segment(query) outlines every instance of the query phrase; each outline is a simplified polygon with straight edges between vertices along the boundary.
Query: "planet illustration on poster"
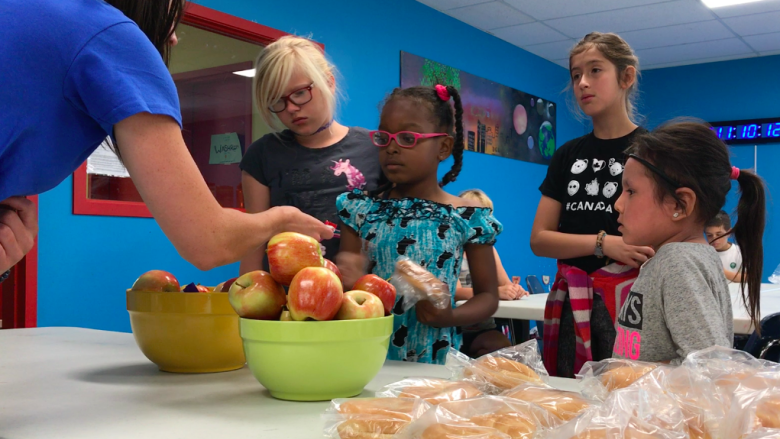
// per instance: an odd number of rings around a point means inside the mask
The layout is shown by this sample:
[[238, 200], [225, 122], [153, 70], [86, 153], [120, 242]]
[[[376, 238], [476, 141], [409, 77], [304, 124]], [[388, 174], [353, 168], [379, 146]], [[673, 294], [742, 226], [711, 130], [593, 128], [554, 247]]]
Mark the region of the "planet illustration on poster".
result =
[[555, 111], [554, 104], [551, 102], [547, 102], [545, 106], [546, 110], [545, 109], [546, 115], [544, 116], [548, 119], [552, 119], [554, 117]]
[[544, 117], [546, 114], [547, 107], [546, 106], [546, 102], [542, 99], [538, 99], [536, 102], [536, 110], [539, 115]]
[[545, 120], [540, 127], [539, 134], [539, 149], [541, 153], [544, 158], [548, 159], [552, 157], [555, 151], [555, 140], [553, 132], [553, 128], [551, 123]]
[[535, 105], [535, 99], [532, 97], [530, 100], [530, 108], [533, 108]]
[[526, 130], [528, 125], [528, 121], [527, 112], [523, 105], [517, 105], [514, 110], [513, 115], [513, 123], [515, 131], [518, 135], [522, 135]]
[[534, 147], [534, 139], [530, 134], [527, 140], [527, 144], [529, 149], [533, 149]]

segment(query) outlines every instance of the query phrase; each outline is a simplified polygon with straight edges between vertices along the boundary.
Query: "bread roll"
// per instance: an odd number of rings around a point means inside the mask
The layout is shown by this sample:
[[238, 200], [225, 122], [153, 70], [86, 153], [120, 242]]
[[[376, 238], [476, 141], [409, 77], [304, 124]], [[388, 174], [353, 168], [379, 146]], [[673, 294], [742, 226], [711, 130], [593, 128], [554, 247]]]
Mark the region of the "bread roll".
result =
[[453, 382], [453, 381], [433, 379], [426, 379], [424, 385], [412, 386], [405, 387], [398, 396], [404, 398], [420, 398], [433, 405], [437, 405], [444, 402], [454, 401], [471, 398], [482, 395], [482, 392], [470, 383], [461, 381]]
[[600, 376], [601, 381], [608, 391], [612, 391], [630, 386], [632, 384], [640, 378], [657, 367], [658, 365], [638, 363], [630, 363], [623, 366], [613, 368], [607, 371]]
[[493, 428], [508, 435], [513, 439], [521, 439], [532, 438], [536, 433], [538, 424], [528, 416], [521, 413], [512, 413], [505, 411], [499, 413], [480, 415], [470, 418], [468, 422], [481, 426]]
[[776, 393], [760, 400], [756, 408], [756, 416], [762, 427], [769, 428], [780, 429], [780, 394]]
[[420, 439], [462, 439], [466, 438], [485, 439], [506, 439], [508, 436], [495, 429], [486, 427], [465, 425], [459, 424], [455, 425], [451, 424], [433, 424], [424, 430]]
[[410, 423], [406, 420], [392, 419], [384, 419], [368, 415], [364, 417], [351, 418], [336, 426], [340, 439], [389, 439]]
[[398, 274], [410, 285], [417, 290], [425, 294], [434, 303], [446, 303], [450, 294], [449, 289], [446, 284], [437, 278], [424, 268], [408, 259], [402, 259], [396, 262], [395, 269]]
[[361, 398], [347, 401], [341, 404], [337, 409], [338, 413], [349, 415], [376, 415], [383, 418], [403, 420], [410, 422], [415, 418], [415, 412], [419, 407], [419, 400], [404, 398]]
[[558, 418], [564, 421], [569, 421], [591, 405], [590, 401], [584, 398], [578, 393], [534, 386], [521, 386], [517, 389], [515, 389], [505, 394], [505, 396], [521, 400], [539, 405]]
[[513, 388], [524, 382], [542, 383], [540, 376], [532, 369], [524, 364], [501, 357], [487, 355], [479, 359], [464, 371], [464, 377], [475, 377], [486, 381], [502, 390], [508, 390]]

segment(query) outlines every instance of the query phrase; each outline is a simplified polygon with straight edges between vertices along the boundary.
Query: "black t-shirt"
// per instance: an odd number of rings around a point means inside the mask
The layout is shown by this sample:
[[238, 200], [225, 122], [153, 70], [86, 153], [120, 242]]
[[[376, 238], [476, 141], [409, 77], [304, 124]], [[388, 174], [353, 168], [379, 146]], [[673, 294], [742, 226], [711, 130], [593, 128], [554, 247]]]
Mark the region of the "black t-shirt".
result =
[[[622, 175], [625, 158], [624, 151], [629, 147], [634, 135], [647, 131], [640, 127], [631, 133], [620, 138], [606, 140], [597, 138], [591, 133], [566, 143], [557, 150], [551, 160], [546, 177], [539, 189], [543, 195], [559, 201], [562, 206], [560, 217], [559, 231], [563, 233], [578, 234], [596, 234], [602, 230], [611, 235], [619, 235], [617, 222], [618, 214], [614, 208], [614, 204], [622, 192]], [[560, 261], [590, 273], [606, 265], [609, 260], [591, 255]]]
[[[270, 206], [293, 206], [320, 220], [340, 224], [336, 208], [336, 199], [339, 194], [356, 189], [373, 190], [378, 187], [382, 174], [379, 162], [379, 148], [373, 145], [366, 129], [358, 127], [350, 127], [348, 133], [342, 140], [328, 147], [314, 149], [302, 146], [295, 139], [292, 131], [286, 130], [278, 134], [267, 134], [249, 146], [240, 164], [241, 169], [270, 189]], [[326, 257], [333, 258], [339, 250], [340, 236], [338, 231], [334, 238], [323, 242]]]

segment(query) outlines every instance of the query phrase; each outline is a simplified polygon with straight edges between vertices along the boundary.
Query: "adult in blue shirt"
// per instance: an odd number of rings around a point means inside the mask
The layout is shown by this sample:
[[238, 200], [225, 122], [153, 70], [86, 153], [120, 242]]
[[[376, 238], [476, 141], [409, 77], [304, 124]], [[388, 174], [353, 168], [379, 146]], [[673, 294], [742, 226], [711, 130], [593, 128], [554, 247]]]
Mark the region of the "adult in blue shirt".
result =
[[[3, 0], [0, 4], [0, 85], [0, 257], [0, 274], [9, 269], [30, 250], [37, 231], [37, 219], [26, 196], [48, 191], [66, 178], [99, 146], [106, 136], [111, 136], [143, 200], [181, 256], [203, 271], [238, 260], [281, 231], [297, 231], [323, 240], [333, 236], [330, 227], [290, 206], [274, 208], [259, 214], [247, 214], [220, 206], [209, 191], [182, 138], [178, 93], [166, 66], [168, 49], [177, 42], [174, 30], [182, 14], [185, 0]], [[198, 211], [198, 215], [181, 214]]]

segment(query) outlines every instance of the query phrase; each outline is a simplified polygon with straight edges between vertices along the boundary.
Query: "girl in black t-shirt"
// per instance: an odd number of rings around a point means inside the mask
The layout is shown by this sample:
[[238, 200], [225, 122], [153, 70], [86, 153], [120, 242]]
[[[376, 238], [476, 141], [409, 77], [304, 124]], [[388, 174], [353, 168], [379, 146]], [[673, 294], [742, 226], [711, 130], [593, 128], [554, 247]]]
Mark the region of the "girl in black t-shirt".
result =
[[[335, 224], [339, 222], [335, 204], [338, 195], [356, 189], [373, 190], [378, 186], [381, 175], [378, 149], [371, 144], [367, 129], [357, 127], [347, 127], [334, 120], [336, 97], [335, 67], [328, 62], [319, 46], [307, 39], [294, 36], [286, 36], [264, 48], [257, 61], [254, 82], [256, 104], [261, 117], [275, 132], [265, 135], [250, 146], [241, 161], [243, 193], [247, 212], [261, 212], [279, 206], [293, 206], [321, 221]], [[264, 246], [242, 258], [240, 273], [264, 269]], [[323, 255], [327, 258], [334, 258], [339, 248], [340, 235], [338, 229], [333, 238], [322, 242]]]
[[544, 342], [544, 362], [551, 375], [573, 377], [585, 361], [611, 358], [615, 338], [614, 319], [630, 284], [637, 275], [639, 266], [654, 254], [652, 248], [626, 245], [620, 236], [614, 204], [622, 191], [623, 153], [636, 133], [643, 130], [633, 122], [634, 111], [633, 100], [637, 88], [638, 60], [629, 45], [617, 35], [594, 32], [585, 36], [570, 52], [571, 87], [580, 109], [593, 121], [593, 131], [585, 136], [569, 141], [556, 151], [549, 166], [546, 178], [540, 187], [542, 196], [538, 206], [531, 237], [531, 247], [536, 255], [558, 259], [558, 272], [545, 311]]

